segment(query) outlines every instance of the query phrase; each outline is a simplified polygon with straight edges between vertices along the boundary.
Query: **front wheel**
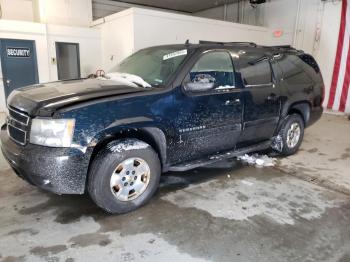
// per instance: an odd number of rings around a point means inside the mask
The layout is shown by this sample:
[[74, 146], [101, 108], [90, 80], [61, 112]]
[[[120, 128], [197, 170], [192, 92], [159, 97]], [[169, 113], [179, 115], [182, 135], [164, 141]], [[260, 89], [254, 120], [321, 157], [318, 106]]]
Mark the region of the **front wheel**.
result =
[[282, 141], [282, 148], [280, 154], [287, 156], [295, 154], [298, 150], [303, 140], [304, 134], [304, 122], [301, 116], [297, 114], [292, 114], [287, 117], [279, 133], [280, 134], [278, 134]]
[[126, 139], [111, 142], [103, 150], [98, 153], [93, 162], [89, 173], [88, 184], [88, 190], [91, 197], [96, 204], [107, 212], [114, 214], [126, 213], [134, 210], [141, 206], [150, 200], [158, 188], [161, 171], [160, 162], [157, 153], [153, 150], [151, 146], [139, 140], [133, 139]]

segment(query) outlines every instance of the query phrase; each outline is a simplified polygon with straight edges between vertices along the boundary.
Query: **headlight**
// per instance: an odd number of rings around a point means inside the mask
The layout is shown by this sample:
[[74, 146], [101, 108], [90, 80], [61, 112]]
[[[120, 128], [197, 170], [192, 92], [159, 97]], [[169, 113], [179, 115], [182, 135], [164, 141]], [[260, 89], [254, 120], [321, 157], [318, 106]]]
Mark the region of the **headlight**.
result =
[[43, 119], [37, 118], [39, 119], [33, 119], [32, 122], [30, 134], [30, 143], [40, 145], [52, 147], [70, 147], [72, 142], [74, 131], [75, 123], [75, 119]]

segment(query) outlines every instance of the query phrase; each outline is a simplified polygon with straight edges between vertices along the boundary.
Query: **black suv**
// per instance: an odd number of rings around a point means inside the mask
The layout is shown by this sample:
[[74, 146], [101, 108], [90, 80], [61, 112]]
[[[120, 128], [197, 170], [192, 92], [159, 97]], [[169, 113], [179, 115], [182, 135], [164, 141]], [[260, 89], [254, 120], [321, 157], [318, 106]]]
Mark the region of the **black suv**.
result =
[[56, 82], [26, 87], [13, 91], [8, 100], [9, 117], [1, 130], [1, 146], [3, 154], [17, 174], [32, 184], [58, 194], [83, 194], [86, 189], [97, 205], [111, 213], [124, 213], [135, 209], [148, 201], [157, 189], [161, 173], [169, 171], [183, 171], [203, 166], [221, 159], [272, 148], [284, 155], [291, 155], [297, 151], [303, 139], [304, 128], [312, 124], [321, 117], [324, 85], [319, 67], [312, 56], [287, 46], [267, 47], [249, 43], [221, 43], [203, 42], [199, 44], [188, 44], [153, 47], [141, 50], [126, 59], [109, 74], [102, 77]]

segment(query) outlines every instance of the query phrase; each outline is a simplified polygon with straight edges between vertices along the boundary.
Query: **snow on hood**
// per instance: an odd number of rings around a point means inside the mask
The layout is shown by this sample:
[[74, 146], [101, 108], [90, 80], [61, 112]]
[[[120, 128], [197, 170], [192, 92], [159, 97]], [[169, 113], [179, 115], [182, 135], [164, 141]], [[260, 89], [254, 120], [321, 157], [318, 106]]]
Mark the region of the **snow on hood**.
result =
[[137, 87], [141, 86], [145, 88], [151, 87], [151, 85], [145, 81], [140, 77], [136, 75], [125, 73], [113, 72], [105, 75], [104, 78], [105, 79], [121, 82], [122, 83], [133, 87]]
[[275, 158], [271, 158], [266, 155], [260, 155], [256, 154], [250, 155], [246, 154], [242, 156], [238, 156], [237, 159], [250, 165], [254, 165], [258, 167], [268, 167], [275, 166], [277, 161]]

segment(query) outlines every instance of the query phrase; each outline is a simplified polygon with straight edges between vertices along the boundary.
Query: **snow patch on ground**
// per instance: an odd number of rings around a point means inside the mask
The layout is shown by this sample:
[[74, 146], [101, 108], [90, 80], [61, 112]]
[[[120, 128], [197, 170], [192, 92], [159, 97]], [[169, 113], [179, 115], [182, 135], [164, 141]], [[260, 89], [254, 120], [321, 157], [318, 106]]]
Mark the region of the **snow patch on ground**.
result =
[[141, 141], [129, 140], [128, 140], [115, 144], [110, 144], [107, 148], [112, 152], [120, 152], [118, 153], [125, 151], [143, 149], [147, 148], [150, 146], [146, 143]]
[[245, 154], [245, 155], [237, 157], [237, 159], [241, 161], [250, 165], [254, 165], [258, 167], [271, 167], [276, 165], [276, 163], [277, 159], [275, 158], [268, 157], [267, 155], [261, 155], [255, 154], [251, 155]]

